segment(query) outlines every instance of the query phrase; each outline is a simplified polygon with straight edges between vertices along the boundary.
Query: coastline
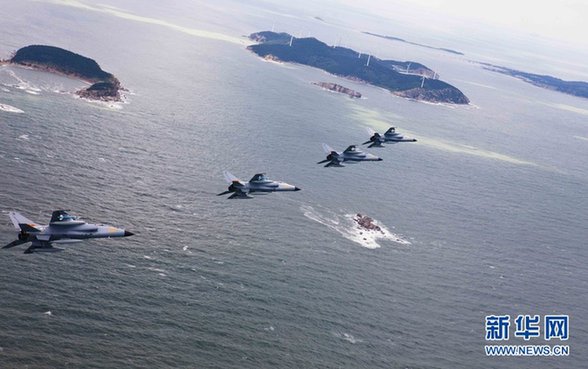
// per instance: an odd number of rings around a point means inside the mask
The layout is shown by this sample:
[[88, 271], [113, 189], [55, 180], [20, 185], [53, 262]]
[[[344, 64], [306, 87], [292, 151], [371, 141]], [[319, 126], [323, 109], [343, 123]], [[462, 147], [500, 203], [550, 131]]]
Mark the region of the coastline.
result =
[[[13, 52], [10, 59], [4, 59], [0, 60], [0, 66], [9, 65], [36, 71], [44, 72], [82, 81], [90, 85], [74, 92], [74, 94], [86, 100], [92, 101], [115, 102], [125, 102], [121, 95], [121, 91], [127, 91], [116, 77], [110, 73], [103, 71], [94, 60], [80, 55], [67, 50], [51, 46], [35, 45], [30, 45]], [[85, 75], [84, 72], [90, 72]]]
[[[393, 60], [383, 60], [371, 55], [366, 57], [356, 51], [346, 48], [329, 46], [314, 37], [296, 38], [286, 33], [278, 33], [267, 31], [250, 34], [250, 39], [259, 43], [246, 47], [263, 60], [279, 63], [298, 64], [320, 69], [334, 76], [382, 88], [397, 96], [410, 99], [435, 103], [445, 103], [459, 105], [469, 105], [470, 101], [458, 88], [437, 78], [438, 74], [418, 62], [401, 62]], [[421, 74], [410, 74], [402, 73], [405, 64], [412, 64], [420, 70]], [[425, 77], [427, 83], [423, 89], [424, 81], [420, 79]]]

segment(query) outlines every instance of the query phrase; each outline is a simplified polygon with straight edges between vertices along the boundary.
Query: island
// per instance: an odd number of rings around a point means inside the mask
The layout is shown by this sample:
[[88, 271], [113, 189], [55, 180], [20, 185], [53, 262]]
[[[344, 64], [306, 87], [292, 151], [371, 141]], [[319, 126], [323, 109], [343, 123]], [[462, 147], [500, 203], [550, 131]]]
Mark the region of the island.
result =
[[340, 93], [347, 94], [349, 97], [354, 98], [361, 98], [362, 94], [356, 91], [343, 86], [338, 84], [327, 82], [313, 82], [312, 84], [316, 85], [324, 89], [335, 92]]
[[588, 83], [583, 81], [566, 81], [552, 76], [535, 74], [483, 62], [478, 62], [484, 69], [495, 72], [511, 76], [536, 86], [552, 90], [579, 97], [588, 98]]
[[2, 61], [3, 63], [19, 65], [49, 72], [61, 74], [67, 76], [81, 79], [93, 84], [90, 87], [77, 91], [76, 94], [81, 97], [93, 100], [110, 101], [121, 101], [120, 91], [123, 89], [118, 79], [113, 75], [102, 70], [98, 64], [94, 60], [58, 47], [42, 45], [30, 45], [17, 50], [10, 59]]
[[382, 231], [381, 227], [374, 223], [374, 219], [368, 216], [363, 215], [359, 213], [357, 213], [353, 218], [353, 219], [357, 224], [359, 228], [365, 231], [379, 232], [383, 234], [384, 234], [383, 229]]
[[372, 36], [389, 40], [401, 42], [421, 47], [436, 50], [442, 51], [453, 54], [458, 55], [464, 55], [464, 53], [454, 50], [446, 48], [432, 46], [424, 44], [416, 43], [417, 42], [408, 41], [404, 39], [392, 36], [383, 35], [364, 31], [363, 33]]
[[[258, 43], [247, 47], [250, 51], [267, 60], [296, 63], [318, 68], [337, 76], [371, 84], [388, 90], [395, 95], [422, 101], [438, 103], [469, 104], [469, 99], [457, 88], [438, 79], [438, 74], [421, 64], [414, 62], [402, 62], [391, 60], [383, 60], [371, 55], [363, 54], [348, 48], [336, 46], [329, 46], [313, 37], [303, 38], [297, 38], [287, 33], [277, 33], [269, 31], [264, 31], [251, 34], [249, 38]], [[410, 73], [405, 73], [410, 64]]]

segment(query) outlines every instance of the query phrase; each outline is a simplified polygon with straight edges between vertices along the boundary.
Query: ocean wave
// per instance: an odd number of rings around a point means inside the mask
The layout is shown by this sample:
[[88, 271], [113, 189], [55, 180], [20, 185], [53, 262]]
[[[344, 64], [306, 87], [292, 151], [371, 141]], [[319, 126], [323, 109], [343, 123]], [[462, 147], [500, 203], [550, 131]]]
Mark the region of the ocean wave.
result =
[[[121, 91], [121, 97], [120, 101], [107, 101], [84, 98], [74, 93], [85, 85], [90, 85], [86, 82], [73, 80], [64, 82], [68, 85], [65, 87], [63, 78], [70, 78], [68, 77], [58, 76], [57, 79], [47, 76], [40, 75], [33, 78], [34, 82], [29, 80], [19, 69], [36, 71], [37, 70], [18, 66], [20, 67], [6, 68], [0, 71], [12, 80], [11, 83], [2, 83], [3, 86], [9, 87], [33, 95], [40, 95], [43, 93], [53, 93], [63, 95], [69, 95], [73, 97], [95, 105], [95, 106], [112, 110], [119, 110], [123, 109], [124, 105], [130, 104], [130, 100], [128, 96], [134, 94], [132, 91]], [[3, 87], [2, 91], [10, 92], [10, 90]]]
[[91, 99], [81, 97], [74, 93], [70, 93], [74, 98], [82, 100], [89, 103], [93, 104], [98, 107], [107, 109], [112, 110], [122, 110], [125, 104], [129, 104], [129, 103], [125, 96], [121, 96], [122, 101], [107, 101]]
[[155, 272], [161, 273], [165, 273], [166, 271], [166, 270], [158, 268], [153, 267], [149, 267], [146, 269], [148, 269]]
[[363, 342], [363, 340], [356, 338], [352, 335], [348, 333], [345, 333], [335, 332], [332, 334], [336, 337], [346, 341], [353, 344]]
[[404, 245], [411, 245], [409, 241], [394, 233], [388, 230], [388, 228], [374, 219], [374, 224], [378, 226], [379, 230], [367, 230], [361, 227], [354, 219], [357, 215], [352, 213], [344, 214], [338, 214], [326, 209], [320, 211], [309, 205], [304, 205], [299, 208], [307, 218], [322, 224], [339, 233], [344, 237], [369, 249], [375, 249], [381, 247], [380, 241], [390, 241]]
[[18, 83], [12, 84], [4, 84], [7, 86], [22, 90], [27, 93], [34, 95], [40, 95], [42, 89], [35, 85], [31, 82], [25, 80], [16, 74], [14, 70], [10, 69], [6, 69], [6, 73]]
[[13, 106], [6, 104], [4, 104], [0, 103], [0, 111], [3, 111], [13, 113], [24, 113], [24, 111]]

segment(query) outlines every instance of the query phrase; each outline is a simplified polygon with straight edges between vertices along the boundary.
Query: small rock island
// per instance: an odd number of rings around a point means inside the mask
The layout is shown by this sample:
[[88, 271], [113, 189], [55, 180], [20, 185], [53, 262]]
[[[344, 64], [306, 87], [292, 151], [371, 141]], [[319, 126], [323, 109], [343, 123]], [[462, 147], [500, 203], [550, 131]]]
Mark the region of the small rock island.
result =
[[22, 48], [15, 52], [10, 59], [3, 61], [5, 63], [19, 65], [39, 70], [56, 73], [80, 79], [92, 83], [90, 87], [77, 91], [75, 93], [81, 97], [93, 100], [108, 101], [121, 101], [120, 90], [123, 89], [118, 79], [113, 75], [102, 70], [98, 64], [94, 60], [58, 47], [42, 45], [31, 45]]
[[[330, 46], [312, 37], [304, 38], [296, 38], [287, 33], [278, 33], [265, 31], [251, 34], [249, 38], [259, 44], [248, 46], [248, 50], [267, 60], [297, 63], [318, 68], [335, 75], [367, 83], [384, 88], [398, 96], [424, 101], [438, 103], [469, 104], [469, 99], [457, 88], [438, 79], [438, 74], [421, 64], [414, 62], [402, 62], [391, 60], [383, 60], [373, 56], [360, 53], [351, 49], [337, 46]], [[408, 68], [410, 63], [410, 73], [405, 72]]]
[[348, 95], [351, 98], [361, 98], [361, 93], [338, 84], [327, 82], [313, 82], [312, 84], [320, 87], [327, 90]]
[[358, 225], [360, 229], [367, 231], [373, 231], [377, 232], [384, 233], [380, 226], [379, 226], [373, 222], [375, 221], [371, 217], [357, 213], [353, 218], [353, 219]]

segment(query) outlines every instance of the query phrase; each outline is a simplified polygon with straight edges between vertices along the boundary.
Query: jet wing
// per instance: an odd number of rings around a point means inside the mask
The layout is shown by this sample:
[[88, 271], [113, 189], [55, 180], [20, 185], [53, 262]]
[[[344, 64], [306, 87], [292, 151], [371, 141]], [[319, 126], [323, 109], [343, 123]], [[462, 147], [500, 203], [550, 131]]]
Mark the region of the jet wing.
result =
[[27, 254], [35, 253], [40, 252], [58, 252], [64, 250], [62, 249], [53, 247], [49, 242], [34, 240], [29, 248], [26, 249], [24, 253]]
[[39, 241], [49, 242], [51, 235], [49, 234], [39, 234], [41, 235], [36, 235], [36, 239]]
[[78, 243], [82, 242], [82, 240], [76, 239], [61, 239], [59, 240], [51, 241], [51, 243], [61, 244], [65, 244]]
[[236, 199], [234, 198], [247, 199], [251, 197], [249, 195], [248, 197], [249, 190], [245, 190], [237, 189], [232, 195], [227, 198], [230, 199]]

